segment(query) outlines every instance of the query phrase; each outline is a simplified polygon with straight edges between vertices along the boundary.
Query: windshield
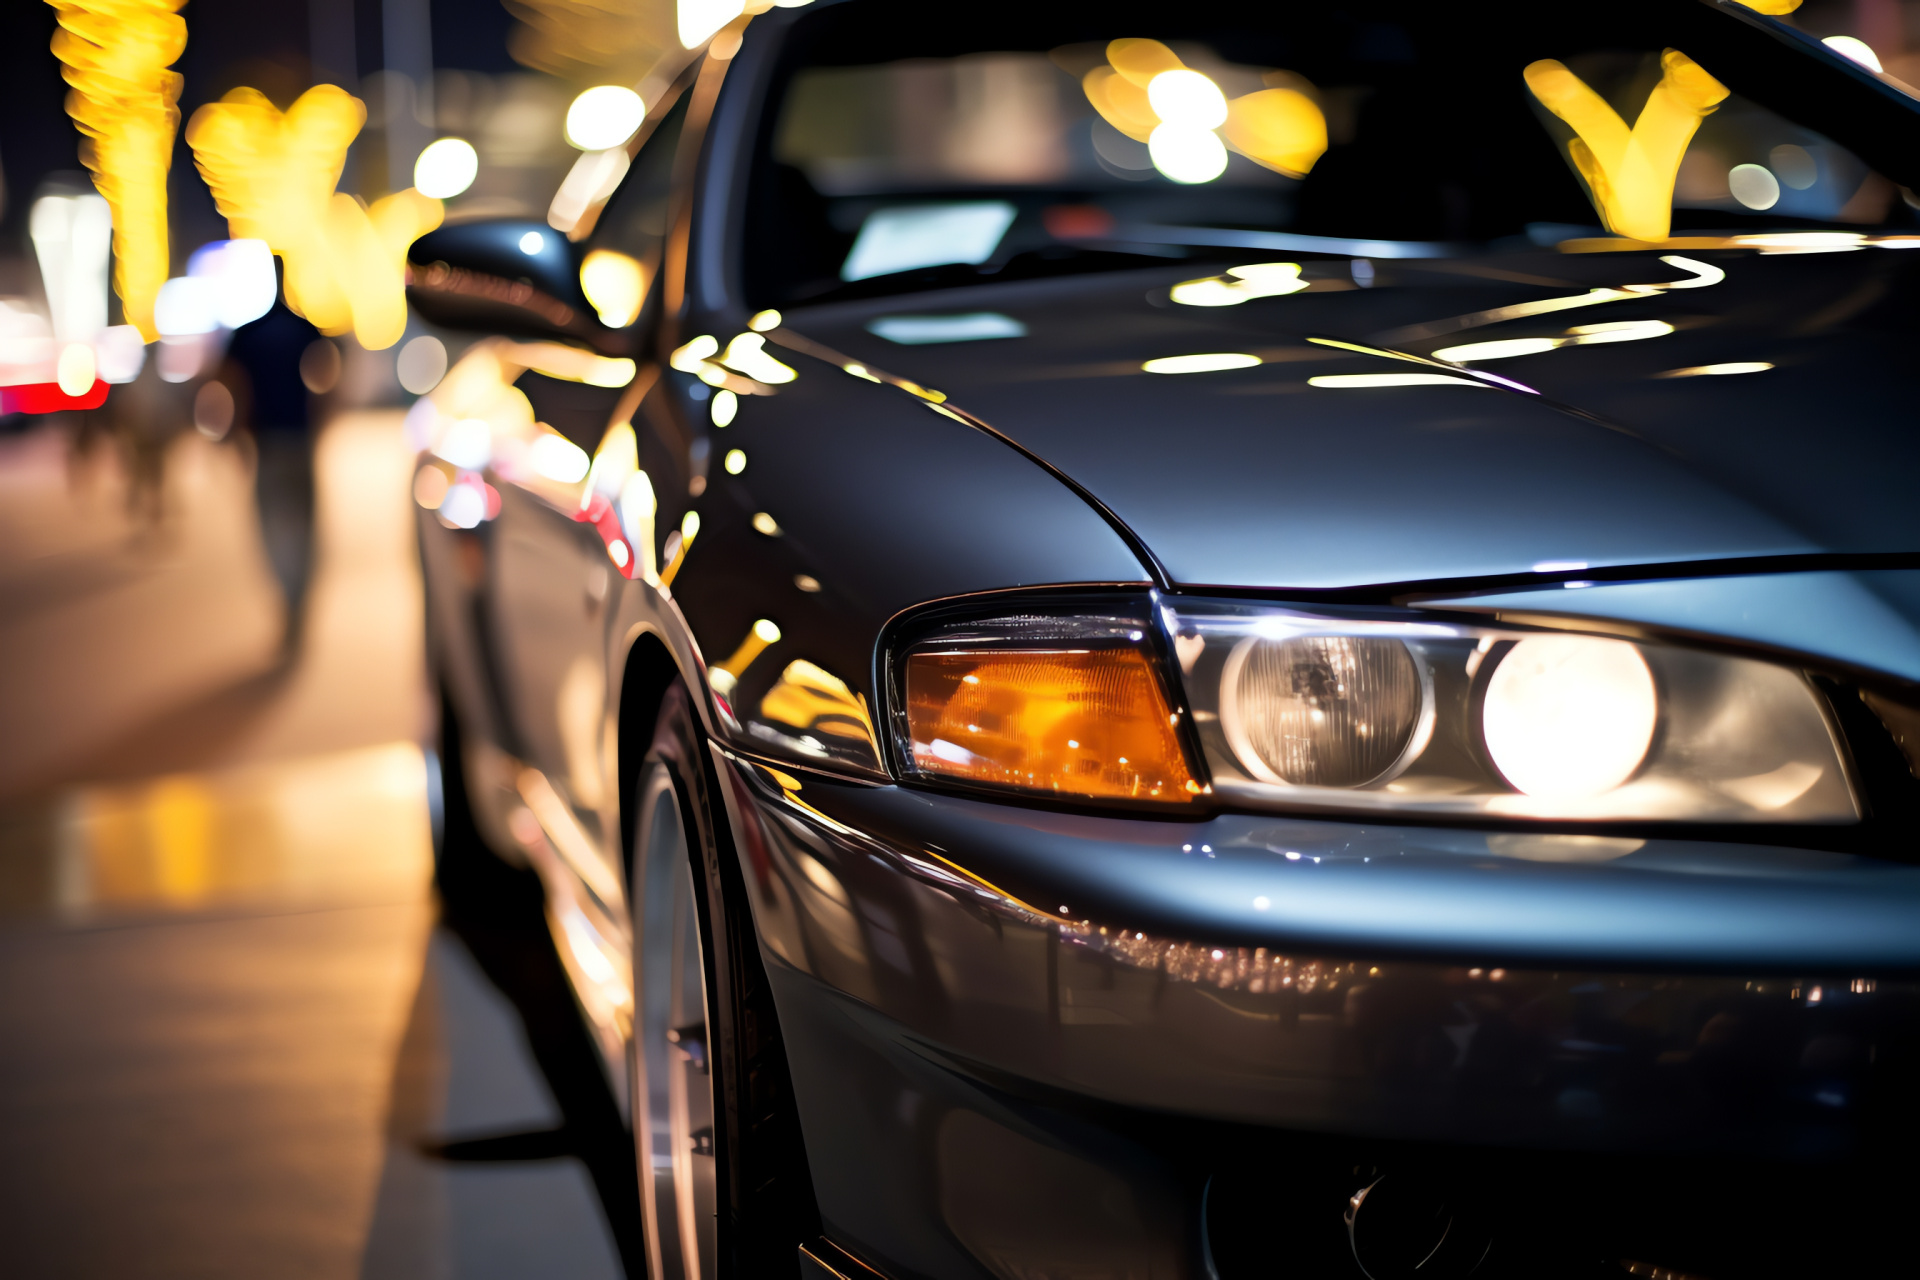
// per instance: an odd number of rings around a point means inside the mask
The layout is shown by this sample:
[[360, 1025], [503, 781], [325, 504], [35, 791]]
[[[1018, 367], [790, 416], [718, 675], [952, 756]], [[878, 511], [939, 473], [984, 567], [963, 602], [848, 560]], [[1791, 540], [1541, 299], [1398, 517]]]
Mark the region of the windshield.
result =
[[1192, 19], [1167, 6], [982, 3], [943, 11], [939, 23], [902, 23], [881, 0], [843, 0], [797, 19], [776, 75], [749, 198], [745, 266], [748, 300], [763, 306], [1248, 252], [1433, 255], [1610, 233], [1639, 239], [1777, 228], [1910, 226], [1914, 216], [1898, 189], [1838, 142], [1796, 121], [1796, 109], [1840, 73], [1810, 55], [1743, 97], [1724, 84], [1743, 64], [1720, 46], [1755, 34], [1737, 19], [1682, 0], [1590, 7], [1271, 4], [1243, 10], [1211, 4]]

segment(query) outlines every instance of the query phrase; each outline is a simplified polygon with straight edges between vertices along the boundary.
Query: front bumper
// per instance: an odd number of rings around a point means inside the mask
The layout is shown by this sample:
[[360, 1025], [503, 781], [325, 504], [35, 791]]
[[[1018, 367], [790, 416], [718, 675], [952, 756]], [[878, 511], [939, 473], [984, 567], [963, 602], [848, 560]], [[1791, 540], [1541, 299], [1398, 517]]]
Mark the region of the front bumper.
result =
[[[1685, 841], [1613, 841], [1228, 815], [1194, 823], [1079, 816], [784, 772], [715, 750], [750, 899], [779, 1010], [826, 1235], [894, 1277], [1240, 1275], [1278, 1238], [1295, 1257], [1345, 1267], [1345, 1198], [1378, 1173], [1447, 1182], [1503, 1223], [1508, 1261], [1545, 1247], [1608, 1267], [1646, 1259], [1729, 1278], [1874, 1247], [1870, 1205], [1899, 1190], [1882, 1172], [1916, 1133], [1910, 1087], [1920, 1043], [1920, 869], [1839, 853]], [[1782, 1235], [1781, 1211], [1803, 1218], [1832, 1197], [1854, 1224], [1843, 1239]]]

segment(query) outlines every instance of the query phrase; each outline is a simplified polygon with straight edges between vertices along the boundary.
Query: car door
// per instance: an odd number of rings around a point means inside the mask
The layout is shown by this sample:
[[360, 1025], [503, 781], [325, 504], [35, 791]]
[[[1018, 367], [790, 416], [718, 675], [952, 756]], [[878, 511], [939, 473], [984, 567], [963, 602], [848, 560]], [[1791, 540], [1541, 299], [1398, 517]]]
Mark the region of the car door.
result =
[[[487, 622], [502, 656], [504, 697], [524, 766], [518, 789], [555, 851], [609, 909], [620, 905], [621, 868], [617, 797], [608, 793], [611, 724], [606, 707], [606, 605], [622, 567], [613, 562], [600, 526], [585, 518], [577, 500], [535, 480], [504, 484], [492, 542], [493, 593]], [[657, 279], [669, 225], [675, 154], [682, 140], [685, 105], [673, 103], [639, 149], [625, 179], [607, 203], [585, 250], [615, 252], [639, 263], [648, 286]], [[631, 381], [612, 387], [568, 376], [576, 371], [526, 355], [534, 364], [513, 381], [540, 422], [581, 450], [580, 466], [634, 416], [641, 393], [658, 375], [642, 356]], [[647, 299], [638, 323], [645, 327], [658, 305]]]

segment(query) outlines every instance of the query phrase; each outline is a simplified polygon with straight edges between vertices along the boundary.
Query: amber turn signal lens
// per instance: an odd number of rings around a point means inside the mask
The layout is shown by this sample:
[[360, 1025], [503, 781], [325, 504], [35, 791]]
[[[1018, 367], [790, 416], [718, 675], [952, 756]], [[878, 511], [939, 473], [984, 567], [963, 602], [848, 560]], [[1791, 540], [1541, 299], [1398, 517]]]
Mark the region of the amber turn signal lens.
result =
[[1116, 650], [931, 652], [912, 654], [905, 664], [905, 699], [914, 766], [923, 773], [979, 783], [1101, 798], [1184, 801], [1200, 791], [1187, 766], [1174, 729], [1174, 717], [1147, 657], [1135, 649]]

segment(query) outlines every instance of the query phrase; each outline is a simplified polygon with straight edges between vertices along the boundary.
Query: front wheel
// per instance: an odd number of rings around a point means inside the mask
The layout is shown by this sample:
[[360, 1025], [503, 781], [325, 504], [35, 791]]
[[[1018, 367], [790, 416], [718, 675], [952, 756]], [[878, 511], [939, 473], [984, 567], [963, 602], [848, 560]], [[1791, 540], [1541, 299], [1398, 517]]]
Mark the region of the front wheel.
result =
[[738, 870], [714, 786], [716, 780], [685, 686], [677, 681], [664, 699], [650, 749], [639, 770], [630, 887], [634, 930], [633, 1127], [647, 1235], [649, 1271], [654, 1280], [716, 1280], [798, 1274], [797, 1246], [818, 1231], [789, 1093], [784, 1053]]

